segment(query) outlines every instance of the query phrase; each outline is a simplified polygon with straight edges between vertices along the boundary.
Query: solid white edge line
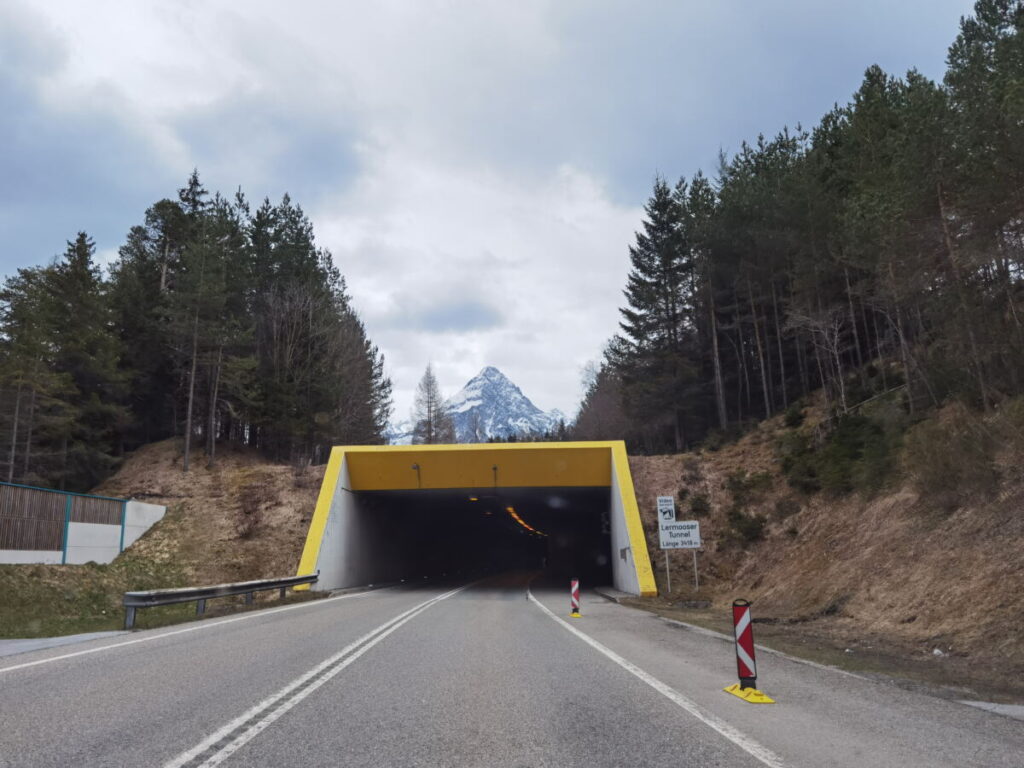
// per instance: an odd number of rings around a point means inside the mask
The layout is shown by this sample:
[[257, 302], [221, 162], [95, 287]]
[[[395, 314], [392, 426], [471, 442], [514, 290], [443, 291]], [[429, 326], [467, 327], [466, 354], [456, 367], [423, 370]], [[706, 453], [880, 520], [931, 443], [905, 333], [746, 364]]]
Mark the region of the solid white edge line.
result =
[[[401, 613], [365, 634], [228, 723], [209, 735], [198, 744], [164, 764], [164, 768], [180, 768], [206, 751], [213, 745], [258, 716], [292, 692], [317, 676], [322, 675], [311, 686], [282, 704], [269, 715], [253, 725], [206, 760], [200, 766], [217, 765], [250, 740], [307, 695], [350, 664], [367, 650], [400, 626], [436, 603], [466, 589], [468, 585], [433, 597]], [[353, 655], [346, 660], [345, 657], [354, 651]], [[332, 665], [338, 665], [333, 670], [329, 669]], [[343, 658], [345, 663], [338, 664]]]
[[0, 668], [0, 674], [62, 660], [151, 641], [171, 636], [193, 632], [245, 620], [262, 617], [290, 610], [324, 605], [343, 599], [366, 596], [382, 590], [370, 590], [363, 592], [353, 593], [309, 601], [297, 604], [268, 609], [260, 609], [248, 612], [242, 615], [217, 621], [199, 621], [187, 627], [170, 631], [55, 656]]
[[532, 594], [532, 590], [527, 587], [527, 598], [554, 621], [586, 643], [663, 695], [684, 710], [770, 768], [786, 768], [785, 763], [774, 753], [759, 743], [748, 737], [733, 726], [709, 713], [704, 712], [696, 703], [675, 689], [656, 678], [569, 623], [558, 617]]

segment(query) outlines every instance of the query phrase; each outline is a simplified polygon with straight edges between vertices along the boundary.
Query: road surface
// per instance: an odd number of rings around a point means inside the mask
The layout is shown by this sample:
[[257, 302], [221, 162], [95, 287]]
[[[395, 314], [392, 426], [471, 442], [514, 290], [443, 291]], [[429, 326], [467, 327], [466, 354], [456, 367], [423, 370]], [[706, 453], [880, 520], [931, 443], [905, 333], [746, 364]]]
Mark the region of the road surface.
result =
[[735, 680], [735, 663], [727, 643], [585, 593], [582, 619], [568, 619], [568, 589], [528, 588], [530, 574], [512, 574], [468, 585], [436, 584], [384, 589], [108, 638], [0, 658], [0, 766], [560, 766], [721, 766], [992, 767], [1024, 765], [1024, 725], [1014, 719], [767, 654], [759, 660], [762, 686], [778, 703], [752, 706], [720, 691]]

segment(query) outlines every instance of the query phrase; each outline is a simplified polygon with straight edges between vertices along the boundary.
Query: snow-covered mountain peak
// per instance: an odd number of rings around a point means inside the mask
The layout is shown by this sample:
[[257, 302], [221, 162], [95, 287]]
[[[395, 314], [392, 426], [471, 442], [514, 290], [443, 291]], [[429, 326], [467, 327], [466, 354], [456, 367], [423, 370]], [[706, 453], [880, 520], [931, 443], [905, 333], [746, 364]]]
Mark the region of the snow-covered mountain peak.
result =
[[[527, 437], [553, 431], [566, 417], [557, 409], [547, 413], [538, 408], [504, 373], [494, 366], [486, 366], [457, 393], [447, 400], [445, 404], [455, 423], [457, 440], [461, 443], [485, 442], [492, 438]], [[405, 443], [411, 440], [411, 424], [403, 424], [392, 427], [391, 438], [392, 443]]]

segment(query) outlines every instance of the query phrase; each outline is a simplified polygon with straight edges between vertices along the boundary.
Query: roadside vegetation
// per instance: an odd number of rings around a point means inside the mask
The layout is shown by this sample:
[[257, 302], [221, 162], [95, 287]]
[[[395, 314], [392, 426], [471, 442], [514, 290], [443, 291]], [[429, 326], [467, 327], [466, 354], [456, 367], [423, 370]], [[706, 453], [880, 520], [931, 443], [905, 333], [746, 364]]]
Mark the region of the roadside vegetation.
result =
[[330, 253], [316, 245], [311, 221], [286, 194], [277, 205], [265, 200], [253, 207], [240, 191], [231, 198], [207, 192], [195, 171], [175, 197], [156, 201], [128, 233], [107, 275], [97, 263], [94, 244], [85, 232], [78, 233], [52, 265], [22, 269], [0, 284], [0, 480], [85, 492], [109, 476], [128, 450], [173, 436], [182, 437], [181, 468], [188, 472], [198, 450], [207, 464], [215, 463], [219, 446], [247, 446], [277, 460], [311, 463], [324, 462], [329, 445], [382, 443], [391, 410], [391, 383], [383, 371], [383, 357], [368, 338]]
[[[300, 555], [322, 477], [322, 468], [271, 463], [254, 449], [226, 447], [214, 468], [201, 461], [187, 476], [181, 472], [182, 440], [171, 439], [139, 448], [97, 491], [122, 498], [131, 496], [167, 506], [167, 515], [109, 565], [0, 565], [0, 637], [40, 637], [123, 628], [122, 594], [127, 591], [213, 584], [293, 575]], [[194, 603], [138, 611], [137, 627], [146, 628], [194, 618]], [[243, 609], [241, 597], [210, 601], [209, 614]], [[257, 594], [257, 605], [276, 603], [276, 594]], [[309, 599], [308, 592], [288, 599]]]
[[920, 460], [923, 438], [913, 425], [955, 401], [962, 406], [961, 426], [1007, 405], [1024, 391], [1024, 210], [1019, 192], [1024, 171], [1021, 94], [1024, 78], [1024, 3], [1012, 0], [980, 0], [951, 45], [944, 80], [936, 83], [913, 70], [900, 77], [869, 66], [858, 91], [812, 126], [758, 136], [732, 156], [723, 156], [712, 180], [700, 172], [676, 182], [657, 178], [629, 257], [631, 266], [621, 309], [621, 330], [586, 376], [587, 389], [572, 435], [578, 439], [626, 439], [632, 453], [654, 454], [725, 446], [780, 413], [795, 430], [812, 395], [823, 409], [813, 431], [799, 430], [784, 447], [787, 477], [800, 491], [836, 494], [883, 487], [889, 480], [905, 437]]

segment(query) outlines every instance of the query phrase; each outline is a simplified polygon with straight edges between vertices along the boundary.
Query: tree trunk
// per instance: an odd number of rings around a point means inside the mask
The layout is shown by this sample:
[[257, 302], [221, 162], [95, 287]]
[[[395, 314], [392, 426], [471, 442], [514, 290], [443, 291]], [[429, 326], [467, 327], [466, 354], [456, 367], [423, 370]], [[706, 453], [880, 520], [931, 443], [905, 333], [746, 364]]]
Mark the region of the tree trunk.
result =
[[217, 361], [211, 372], [211, 389], [208, 413], [207, 438], [207, 468], [213, 468], [215, 461], [216, 435], [216, 422], [217, 402], [219, 387], [219, 380], [222, 362], [223, 346], [219, 346], [218, 350]]
[[837, 322], [837, 328], [834, 336], [831, 341], [830, 345], [832, 349], [836, 370], [840, 401], [843, 414], [846, 414], [848, 410], [848, 404], [845, 391], [845, 381], [844, 372], [841, 360], [840, 349], [840, 329]]
[[192, 339], [192, 356], [186, 412], [184, 443], [183, 472], [189, 472], [193, 408], [198, 352], [198, 319], [199, 311], [197, 306], [194, 316], [194, 323]]
[[812, 345], [814, 349], [815, 357], [823, 394], [825, 401], [825, 409], [830, 419], [831, 409], [831, 400], [829, 394], [829, 389], [828, 382], [824, 374], [824, 368], [822, 364], [819, 345], [815, 343]]
[[13, 482], [16, 459], [16, 449], [22, 388], [22, 383], [19, 381], [16, 393], [15, 403], [12, 422], [12, 429], [9, 454], [7, 483]]
[[797, 352], [797, 360], [801, 386], [803, 396], [807, 396], [810, 390], [809, 375], [806, 358], [806, 342], [800, 337], [800, 333], [798, 330], [794, 339]]
[[848, 268], [844, 265], [843, 270], [845, 282], [851, 326], [853, 334], [854, 346], [861, 381], [864, 382], [865, 373], [864, 370], [864, 355], [861, 348], [860, 335], [858, 330], [856, 317], [853, 300]]
[[956, 257], [956, 247], [949, 228], [942, 186], [941, 181], [937, 181], [937, 197], [947, 255], [956, 286], [958, 298], [968, 338], [969, 348], [980, 392], [983, 408], [987, 411], [990, 405], [985, 376], [980, 357], [973, 323], [967, 303], [961, 274]]
[[782, 335], [782, 327], [779, 319], [777, 293], [774, 279], [771, 281], [773, 310], [776, 332], [780, 371], [780, 381], [783, 409], [788, 408], [788, 400], [786, 380], [786, 374]]
[[751, 387], [748, 368], [746, 358], [745, 344], [742, 332], [742, 322], [737, 311], [737, 325], [738, 353], [743, 379], [745, 386], [745, 399], [748, 412], [751, 411]]
[[887, 392], [888, 388], [886, 370], [887, 366], [882, 348], [882, 338], [878, 327], [877, 312], [872, 310], [871, 315], [875, 338], [875, 354], [879, 360], [879, 364], [882, 381], [882, 390]]
[[[21, 478], [24, 483], [29, 474], [31, 459], [33, 429], [34, 425], [34, 412], [36, 400], [36, 388], [34, 384], [33, 385], [30, 398], [28, 414], [28, 420], [25, 443], [23, 469]], [[35, 370], [38, 371], [38, 361]]]
[[758, 318], [753, 299], [751, 284], [748, 275], [747, 280], [748, 295], [754, 327], [754, 332], [758, 356], [765, 412], [766, 417], [770, 417], [772, 414], [765, 361], [763, 348], [759, 329]]
[[722, 374], [717, 327], [717, 322], [714, 301], [714, 291], [708, 283], [710, 326], [711, 334], [716, 404], [720, 428], [724, 431], [727, 429], [728, 423]]
[[165, 235], [164, 255], [161, 263], [160, 292], [162, 294], [166, 291], [169, 253], [169, 242], [167, 242]]

